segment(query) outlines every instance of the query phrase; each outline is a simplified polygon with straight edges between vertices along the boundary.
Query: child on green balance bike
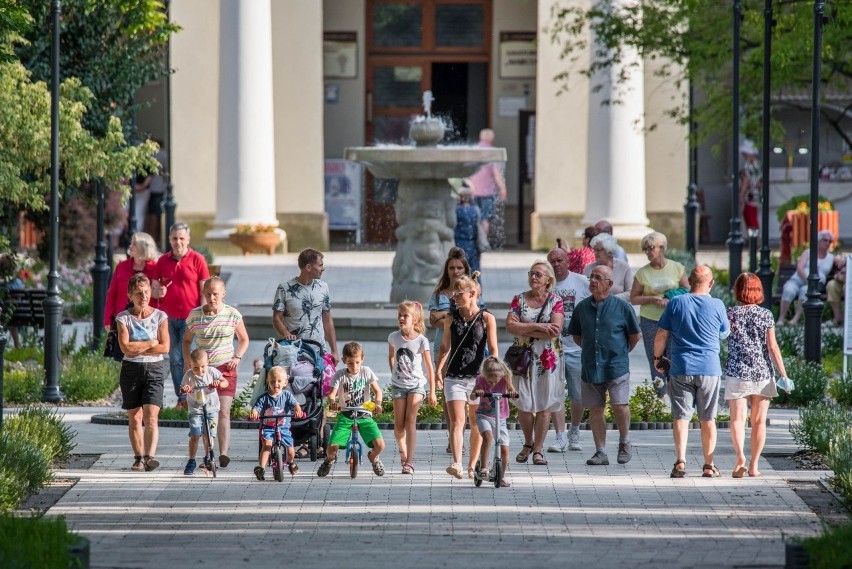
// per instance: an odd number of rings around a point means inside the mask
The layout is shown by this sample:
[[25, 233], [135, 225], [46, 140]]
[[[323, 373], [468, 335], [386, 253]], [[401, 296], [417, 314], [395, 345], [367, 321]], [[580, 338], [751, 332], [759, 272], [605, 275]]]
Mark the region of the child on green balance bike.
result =
[[[368, 400], [369, 390], [373, 391], [376, 409], [381, 409], [382, 393], [377, 377], [371, 369], [361, 365], [364, 359], [362, 346], [356, 342], [349, 342], [342, 349], [342, 360], [346, 368], [337, 371], [332, 381], [329, 397], [329, 408], [333, 410], [342, 406], [335, 401], [339, 390], [341, 403], [348, 407], [360, 407]], [[327, 447], [325, 459], [316, 472], [319, 477], [325, 477], [330, 473], [340, 447], [347, 445], [352, 431], [353, 423], [357, 422], [359, 432], [366, 445], [371, 448], [367, 455], [376, 476], [384, 476], [385, 469], [379, 457], [385, 446], [381, 433], [373, 417], [360, 417], [354, 420], [350, 411], [343, 410], [339, 413]]]

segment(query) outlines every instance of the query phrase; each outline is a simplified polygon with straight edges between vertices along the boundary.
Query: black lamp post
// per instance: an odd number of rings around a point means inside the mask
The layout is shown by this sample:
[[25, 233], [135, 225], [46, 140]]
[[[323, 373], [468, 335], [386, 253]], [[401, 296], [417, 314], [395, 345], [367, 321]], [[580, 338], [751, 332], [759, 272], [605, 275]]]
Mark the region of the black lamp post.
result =
[[52, 22], [51, 87], [51, 181], [49, 237], [49, 266], [47, 296], [43, 303], [45, 315], [44, 352], [45, 383], [43, 388], [42, 401], [56, 403], [64, 398], [59, 389], [60, 355], [60, 331], [63, 302], [59, 294], [58, 281], [59, 277], [57, 267], [58, 263], [59, 195], [58, 187], [59, 179], [59, 103], [60, 53], [59, 49], [61, 4], [60, 0], [52, 0], [51, 11]]
[[697, 154], [698, 150], [695, 141], [695, 133], [696, 127], [694, 119], [694, 90], [692, 84], [690, 84], [689, 93], [689, 132], [690, 148], [689, 171], [689, 180], [687, 198], [684, 208], [685, 212], [686, 224], [685, 232], [686, 240], [686, 248], [694, 257], [697, 253], [696, 222], [700, 206], [696, 196], [697, 188]]
[[763, 307], [770, 309], [773, 301], [772, 287], [774, 276], [771, 266], [769, 242], [769, 212], [770, 178], [769, 174], [770, 152], [771, 84], [771, 45], [772, 29], [775, 23], [772, 10], [772, 0], [765, 0], [764, 21], [764, 54], [763, 77], [763, 102], [762, 123], [763, 127], [762, 140], [762, 190], [761, 249], [760, 268], [757, 273], [761, 281], [764, 294]]
[[[162, 250], [167, 252], [171, 250], [171, 246], [168, 239], [170, 229], [175, 222], [175, 216], [176, 204], [174, 200], [173, 187], [171, 179], [170, 170], [172, 163], [171, 122], [171, 81], [170, 48], [170, 39], [166, 52], [166, 63], [167, 67], [166, 88], [165, 98], [166, 102], [166, 121], [165, 142], [168, 168], [163, 174], [166, 181], [165, 191], [163, 197], [162, 208], [165, 214], [165, 222], [164, 241]], [[167, 14], [170, 19], [170, 2], [167, 2]]]
[[818, 363], [821, 361], [821, 317], [824, 306], [818, 290], [819, 277], [817, 265], [817, 251], [819, 184], [819, 163], [820, 99], [822, 28], [825, 20], [824, 16], [825, 0], [814, 0], [814, 27], [812, 95], [812, 114], [811, 127], [812, 131], [811, 152], [810, 187], [809, 273], [806, 300], [803, 305], [805, 317], [805, 348], [804, 353], [806, 361]]
[[730, 230], [727, 242], [729, 250], [729, 278], [732, 287], [742, 269], [742, 254], [744, 243], [740, 227], [741, 223], [739, 209], [739, 95], [740, 55], [740, 25], [743, 17], [741, 0], [733, 0], [733, 50], [732, 131], [732, 166], [733, 170], [732, 183], [732, 192]]
[[105, 299], [107, 292], [110, 268], [107, 263], [104, 225], [105, 209], [105, 194], [102, 181], [98, 179], [96, 183], [97, 205], [97, 235], [94, 264], [90, 271], [93, 279], [93, 334], [92, 347], [96, 349], [100, 344], [102, 335], [105, 306]]

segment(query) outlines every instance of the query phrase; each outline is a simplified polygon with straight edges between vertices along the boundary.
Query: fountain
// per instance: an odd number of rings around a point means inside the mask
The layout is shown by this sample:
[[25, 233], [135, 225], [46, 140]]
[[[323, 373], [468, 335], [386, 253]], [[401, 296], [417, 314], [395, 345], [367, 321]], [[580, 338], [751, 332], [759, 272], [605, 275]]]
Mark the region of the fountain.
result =
[[505, 148], [470, 146], [438, 146], [444, 135], [445, 126], [442, 121], [431, 116], [432, 92], [426, 91], [423, 96], [425, 116], [416, 118], [412, 123], [409, 134], [415, 146], [350, 147], [345, 149], [345, 158], [365, 165], [375, 177], [400, 180], [395, 205], [397, 248], [392, 267], [393, 279], [390, 300], [394, 304], [406, 299], [417, 300], [425, 305], [434, 290], [450, 248], [454, 245], [455, 212], [456, 202], [447, 178], [462, 178], [470, 176], [486, 163], [506, 160]]

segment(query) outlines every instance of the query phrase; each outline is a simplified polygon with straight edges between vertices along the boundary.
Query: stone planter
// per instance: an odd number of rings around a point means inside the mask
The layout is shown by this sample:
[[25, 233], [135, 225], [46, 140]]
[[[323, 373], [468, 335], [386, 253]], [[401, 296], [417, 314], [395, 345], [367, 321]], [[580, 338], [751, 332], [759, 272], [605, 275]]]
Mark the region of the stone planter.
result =
[[248, 255], [254, 253], [265, 253], [272, 256], [277, 246], [281, 243], [281, 237], [278, 232], [263, 232], [259, 233], [250, 233], [246, 234], [236, 233], [229, 234], [229, 240], [243, 251], [243, 255]]

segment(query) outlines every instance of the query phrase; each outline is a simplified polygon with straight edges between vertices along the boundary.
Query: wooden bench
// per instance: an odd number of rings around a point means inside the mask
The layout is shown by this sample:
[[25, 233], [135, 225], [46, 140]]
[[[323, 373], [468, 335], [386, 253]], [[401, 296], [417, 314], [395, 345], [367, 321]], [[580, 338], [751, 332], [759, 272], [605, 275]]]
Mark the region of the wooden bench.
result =
[[45, 327], [45, 316], [43, 303], [47, 296], [47, 291], [43, 289], [9, 289], [9, 304], [15, 309], [8, 325], [20, 328], [25, 327], [31, 327], [37, 332]]
[[789, 278], [795, 274], [796, 270], [796, 265], [792, 264], [783, 264], [778, 267], [777, 273], [776, 286], [773, 292], [773, 303], [779, 303], [781, 299], [783, 288]]

